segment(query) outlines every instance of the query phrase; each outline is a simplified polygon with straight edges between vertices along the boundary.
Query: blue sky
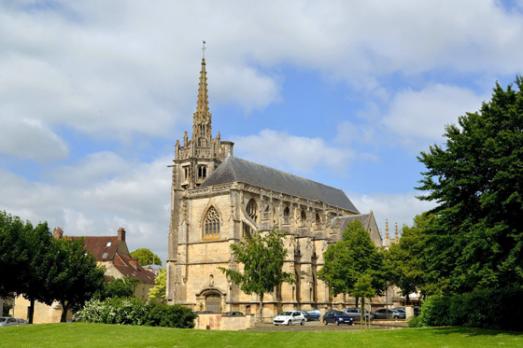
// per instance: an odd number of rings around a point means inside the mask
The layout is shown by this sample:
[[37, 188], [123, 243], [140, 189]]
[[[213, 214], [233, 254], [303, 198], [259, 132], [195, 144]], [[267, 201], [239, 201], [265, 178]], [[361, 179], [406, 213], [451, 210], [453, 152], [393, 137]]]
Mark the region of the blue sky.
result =
[[36, 222], [45, 220], [73, 235], [114, 234], [119, 226], [127, 227], [130, 247], [147, 246], [165, 258], [170, 186], [168, 166], [176, 139], [191, 128], [201, 53], [201, 40], [206, 40], [210, 100], [214, 131], [221, 131], [222, 138], [235, 141], [235, 155], [342, 188], [362, 212], [373, 210], [382, 229], [386, 220], [408, 225], [416, 214], [433, 206], [415, 199], [417, 182], [423, 169], [415, 156], [431, 144], [442, 142], [444, 127], [466, 111], [476, 111], [489, 96], [496, 80], [505, 86], [523, 71], [523, 3], [519, 1], [395, 1], [269, 2], [249, 4], [237, 1], [188, 3], [133, 1], [0, 1], [0, 208]]

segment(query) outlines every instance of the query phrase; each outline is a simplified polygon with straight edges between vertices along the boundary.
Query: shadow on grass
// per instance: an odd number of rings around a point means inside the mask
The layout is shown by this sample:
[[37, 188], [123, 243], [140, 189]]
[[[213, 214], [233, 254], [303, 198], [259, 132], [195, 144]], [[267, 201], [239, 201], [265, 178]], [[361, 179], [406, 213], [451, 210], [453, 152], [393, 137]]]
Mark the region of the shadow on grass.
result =
[[491, 336], [504, 335], [519, 336], [523, 336], [523, 332], [513, 331], [504, 331], [500, 330], [486, 329], [467, 327], [439, 327], [437, 328], [432, 328], [435, 334], [439, 335], [443, 335], [458, 334], [468, 336]]

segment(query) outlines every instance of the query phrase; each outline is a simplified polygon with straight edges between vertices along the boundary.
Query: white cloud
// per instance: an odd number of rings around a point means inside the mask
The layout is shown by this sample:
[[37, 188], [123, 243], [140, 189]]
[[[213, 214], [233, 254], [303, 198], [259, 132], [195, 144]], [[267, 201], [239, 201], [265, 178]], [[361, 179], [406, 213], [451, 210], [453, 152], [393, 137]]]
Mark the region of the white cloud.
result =
[[405, 193], [389, 194], [353, 194], [349, 196], [360, 212], [365, 213], [373, 210], [382, 235], [385, 233], [385, 221], [388, 220], [391, 232], [395, 222], [401, 228], [402, 225], [412, 225], [414, 217], [419, 214], [435, 207], [435, 203], [420, 200], [415, 197], [421, 193], [410, 192]]
[[434, 84], [417, 91], [409, 90], [400, 92], [395, 96], [390, 105], [389, 110], [383, 121], [386, 127], [402, 137], [396, 139], [404, 142], [411, 143], [424, 142], [440, 141], [445, 130], [445, 126], [451, 124], [457, 124], [458, 117], [468, 112], [478, 111], [485, 98], [477, 95], [470, 90], [450, 85]]
[[177, 124], [188, 122], [193, 108], [199, 59], [199, 41], [205, 38], [209, 44], [208, 65], [212, 102], [231, 102], [248, 109], [261, 108], [278, 99], [280, 78], [264, 69], [284, 64], [296, 65], [319, 71], [363, 89], [372, 89], [383, 95], [378, 79], [390, 73], [413, 74], [442, 69], [493, 75], [523, 70], [523, 15], [517, 12], [506, 12], [496, 1], [436, 1], [413, 4], [409, 1], [330, 2], [328, 7], [321, 3], [296, 1], [252, 3], [234, 1], [218, 4], [212, 1], [183, 3], [164, 0], [152, 3], [140, 1], [91, 1], [87, 2], [53, 1], [50, 6], [29, 2], [1, 2], [0, 12], [0, 118], [11, 117], [40, 120], [45, 126], [65, 125], [92, 135], [124, 138], [134, 135], [167, 136]]
[[238, 137], [234, 139], [235, 145], [235, 150], [240, 157], [279, 168], [286, 171], [293, 172], [308, 172], [321, 166], [325, 166], [336, 169], [342, 169], [347, 165], [351, 157], [351, 152], [349, 148], [335, 147], [326, 144], [323, 139], [316, 137], [303, 137], [292, 135], [286, 133], [268, 129], [264, 129], [258, 134]]
[[27, 119], [15, 120], [6, 117], [2, 122], [0, 129], [0, 153], [24, 159], [28, 159], [40, 161], [63, 159], [68, 155], [68, 148], [64, 141], [51, 130], [39, 121]]
[[[0, 209], [30, 220], [35, 223], [45, 220], [49, 222], [50, 227], [61, 226], [67, 235], [114, 235], [118, 227], [123, 225], [128, 231], [128, 244], [131, 249], [143, 246], [151, 248], [165, 259], [169, 216], [170, 169], [165, 166], [171, 162], [166, 156], [149, 163], [133, 163], [125, 170], [121, 170], [120, 165], [124, 160], [113, 154], [103, 153], [79, 164], [77, 168], [71, 167], [67, 169], [73, 173], [79, 172], [88, 163], [96, 168], [106, 168], [100, 172], [115, 174], [108, 177], [94, 175], [99, 179], [95, 181], [91, 175], [75, 176], [76, 184], [66, 183], [51, 184], [28, 181], [9, 172], [0, 170], [0, 186], [2, 190], [0, 197]], [[108, 158], [115, 160], [113, 169], [108, 168]]]

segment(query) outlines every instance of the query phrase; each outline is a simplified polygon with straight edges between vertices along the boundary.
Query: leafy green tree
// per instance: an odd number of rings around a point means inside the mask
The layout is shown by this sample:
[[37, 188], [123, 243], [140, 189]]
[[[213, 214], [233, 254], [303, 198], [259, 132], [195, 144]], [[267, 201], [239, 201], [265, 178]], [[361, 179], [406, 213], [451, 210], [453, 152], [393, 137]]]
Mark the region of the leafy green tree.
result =
[[22, 295], [30, 301], [28, 320], [32, 324], [35, 302], [39, 301], [48, 304], [52, 304], [53, 298], [47, 290], [48, 282], [48, 269], [51, 258], [51, 236], [47, 224], [43, 222], [35, 227], [30, 223], [23, 221], [4, 212], [0, 212], [0, 295]]
[[367, 317], [365, 307], [365, 299], [370, 298], [376, 294], [377, 290], [373, 286], [373, 276], [372, 272], [365, 272], [358, 277], [356, 281], [352, 290], [353, 295], [357, 297], [361, 298], [361, 307], [360, 311], [362, 320], [365, 326], [367, 323]]
[[155, 285], [149, 290], [148, 297], [150, 302], [155, 303], [166, 303], [166, 279], [167, 281], [166, 269], [161, 269], [157, 275], [155, 279]]
[[61, 321], [65, 323], [68, 310], [72, 308], [77, 308], [81, 306], [95, 294], [103, 289], [104, 279], [104, 272], [103, 268], [98, 267], [95, 260], [91, 255], [87, 253], [81, 240], [74, 240], [61, 239], [55, 240], [54, 261], [50, 266], [49, 274], [50, 280], [50, 291], [54, 298], [59, 301], [63, 309]]
[[20, 291], [23, 281], [26, 277], [30, 258], [30, 254], [23, 239], [21, 237], [24, 233], [26, 226], [18, 217], [14, 217], [0, 210], [0, 296], [8, 296]]
[[146, 248], [138, 248], [130, 253], [133, 258], [137, 259], [139, 263], [141, 266], [150, 265], [161, 265], [161, 260], [159, 256], [153, 253], [150, 249]]
[[425, 293], [429, 285], [426, 284], [425, 270], [423, 266], [424, 231], [433, 218], [430, 214], [422, 214], [415, 217], [413, 227], [404, 226], [399, 242], [391, 245], [389, 249], [385, 252], [385, 265], [386, 273], [389, 281], [399, 287], [403, 296], [404, 296], [407, 304], [409, 301], [409, 294], [419, 290]]
[[362, 276], [371, 277], [371, 284], [376, 294], [381, 294], [386, 287], [383, 266], [383, 256], [373, 243], [368, 233], [359, 221], [355, 221], [348, 224], [343, 234], [342, 239], [333, 244], [329, 245], [324, 254], [324, 265], [318, 274], [320, 279], [326, 282], [334, 295], [343, 294], [347, 293], [359, 297], [355, 292], [355, 285]]
[[100, 292], [98, 297], [102, 300], [113, 297], [133, 297], [134, 293], [138, 280], [134, 278], [128, 277], [123, 278], [113, 279], [104, 282], [103, 288]]
[[28, 322], [32, 324], [34, 314], [35, 302], [38, 301], [51, 305], [54, 299], [52, 295], [49, 291], [49, 284], [51, 280], [49, 277], [49, 266], [52, 261], [53, 256], [52, 239], [47, 223], [41, 223], [34, 227], [29, 223], [26, 223], [23, 235], [21, 237], [30, 256], [25, 275], [18, 293], [23, 295], [30, 303], [28, 317]]
[[254, 293], [258, 295], [259, 299], [259, 318], [262, 319], [263, 299], [264, 293], [273, 291], [278, 286], [285, 282], [293, 282], [291, 274], [284, 272], [282, 269], [285, 257], [287, 253], [283, 243], [284, 234], [274, 231], [264, 235], [255, 232], [250, 238], [243, 240], [239, 243], [231, 245], [231, 250], [235, 260], [243, 265], [243, 272], [236, 269], [230, 269], [220, 268], [232, 282], [238, 285], [245, 293], [250, 294]]
[[426, 269], [434, 284], [444, 292], [464, 292], [484, 288], [500, 288], [523, 285], [523, 77], [517, 77], [515, 82], [516, 88], [509, 86], [504, 90], [498, 83], [493, 91], [492, 99], [482, 105], [479, 111], [459, 117], [458, 124], [446, 127], [446, 146], [433, 145], [427, 152], [422, 152], [418, 158], [426, 167], [419, 189], [428, 192], [422, 199], [436, 202], [437, 206], [433, 211], [436, 220], [427, 229], [425, 253], [432, 258]]

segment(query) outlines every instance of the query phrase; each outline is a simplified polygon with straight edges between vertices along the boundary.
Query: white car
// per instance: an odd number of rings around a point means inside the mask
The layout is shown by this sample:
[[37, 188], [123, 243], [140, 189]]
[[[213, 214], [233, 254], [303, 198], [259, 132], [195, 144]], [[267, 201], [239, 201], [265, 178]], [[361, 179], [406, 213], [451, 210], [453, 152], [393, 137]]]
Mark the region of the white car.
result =
[[276, 325], [291, 325], [295, 324], [304, 325], [306, 319], [302, 312], [298, 311], [287, 311], [289, 312], [284, 312], [279, 314], [275, 317], [273, 319], [273, 324]]

